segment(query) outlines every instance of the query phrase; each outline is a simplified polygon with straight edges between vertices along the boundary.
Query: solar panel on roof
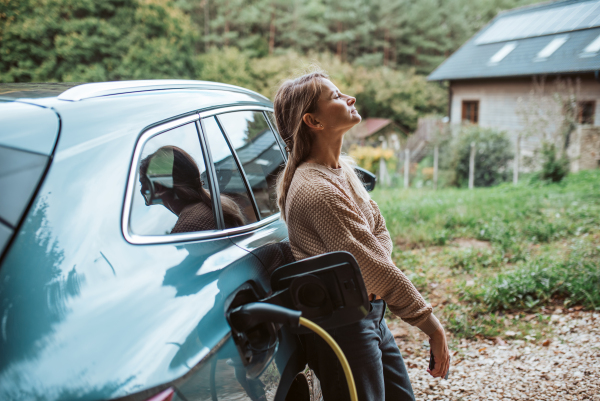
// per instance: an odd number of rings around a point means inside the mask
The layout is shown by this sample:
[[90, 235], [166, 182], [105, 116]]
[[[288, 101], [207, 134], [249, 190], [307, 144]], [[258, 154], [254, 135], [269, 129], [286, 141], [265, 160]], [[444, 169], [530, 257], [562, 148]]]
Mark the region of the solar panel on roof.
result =
[[570, 4], [562, 6], [510, 16], [502, 17], [498, 19], [475, 40], [475, 44], [485, 44], [512, 40], [589, 28], [600, 26], [600, 0], [593, 0], [574, 4]]

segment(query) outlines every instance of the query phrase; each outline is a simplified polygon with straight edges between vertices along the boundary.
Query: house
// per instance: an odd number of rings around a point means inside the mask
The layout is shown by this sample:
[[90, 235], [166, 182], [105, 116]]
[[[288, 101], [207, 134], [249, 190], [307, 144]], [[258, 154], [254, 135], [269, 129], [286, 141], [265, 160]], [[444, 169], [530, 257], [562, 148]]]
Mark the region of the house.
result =
[[394, 149], [399, 149], [400, 145], [400, 140], [407, 135], [401, 130], [399, 126], [390, 119], [380, 118], [365, 118], [348, 132], [346, 143], [350, 146], [354, 144], [361, 146], [372, 146], [377, 147], [382, 146]]
[[573, 121], [576, 128], [571, 130], [564, 143], [568, 144], [568, 153], [572, 159], [571, 168], [575, 170], [600, 166], [600, 67], [600, 0], [564, 0], [514, 9], [498, 14], [493, 20], [453, 54], [427, 78], [431, 81], [447, 81], [449, 90], [449, 120], [452, 125], [468, 122], [507, 131], [521, 156], [531, 156], [542, 140], [557, 134], [567, 121]]

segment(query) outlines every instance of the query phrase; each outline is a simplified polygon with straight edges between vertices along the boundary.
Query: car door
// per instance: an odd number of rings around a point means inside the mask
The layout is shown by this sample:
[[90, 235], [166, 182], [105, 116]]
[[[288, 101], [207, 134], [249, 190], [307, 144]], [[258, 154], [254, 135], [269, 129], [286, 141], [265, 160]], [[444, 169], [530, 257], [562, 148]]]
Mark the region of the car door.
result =
[[[175, 250], [181, 257], [165, 270], [162, 285], [174, 289], [174, 298], [197, 299], [195, 310], [177, 311], [181, 315], [194, 316], [189, 322], [183, 322], [177, 337], [168, 342], [174, 351], [168, 367], [186, 374], [170, 383], [176, 391], [175, 397], [183, 400], [226, 399], [258, 399], [276, 390], [279, 376], [277, 369], [266, 362], [261, 377], [247, 378], [225, 318], [226, 305], [245, 284], [251, 286], [258, 299], [268, 292], [268, 273], [256, 257], [233, 243], [227, 236], [233, 230], [250, 230], [259, 223], [253, 202], [231, 153], [221, 147], [224, 138], [220, 131], [212, 131], [206, 135], [200, 135], [199, 121], [193, 121], [157, 134], [155, 130], [142, 136], [134, 157], [135, 172], [129, 190], [128, 209], [124, 214], [129, 216], [125, 230], [128, 241], [152, 249], [154, 255]], [[207, 121], [204, 131], [212, 128]], [[277, 344], [273, 340], [273, 354]]]
[[[232, 241], [258, 258], [269, 274], [277, 268], [294, 260], [288, 240], [287, 227], [280, 217], [276, 194], [276, 184], [278, 176], [286, 164], [279, 139], [268, 116], [272, 113], [271, 109], [262, 107], [237, 107], [213, 111], [203, 114], [203, 126], [207, 135], [220, 129], [225, 140], [215, 147], [229, 149], [245, 183], [250, 197], [253, 201], [255, 214], [258, 220], [252, 230], [230, 230], [230, 237]], [[279, 331], [279, 348], [275, 360], [281, 378], [276, 396], [276, 400], [283, 400], [289, 387], [297, 373], [305, 367], [301, 348], [298, 344], [296, 336], [291, 335], [285, 327]], [[221, 162], [215, 161], [217, 171]]]
[[[259, 366], [244, 366], [235, 344], [229, 334], [219, 337], [214, 331], [221, 333], [227, 306], [235, 300], [238, 293], [252, 292], [255, 301], [269, 293], [269, 271], [261, 261], [267, 260], [265, 255], [278, 253], [273, 251], [265, 253], [262, 259], [251, 253], [248, 247], [240, 246], [233, 239], [241, 235], [254, 239], [254, 244], [276, 244], [287, 237], [285, 226], [279, 223], [274, 195], [274, 183], [283, 160], [279, 146], [262, 112], [258, 109], [245, 114], [253, 119], [239, 121], [243, 128], [254, 123], [245, 142], [236, 148], [223, 128], [233, 120], [221, 121], [215, 112], [202, 114], [200, 129], [200, 147], [193, 152], [182, 152], [170, 141], [148, 142], [139, 158], [139, 204], [138, 208], [145, 207], [157, 207], [156, 213], [164, 213], [163, 222], [170, 220], [168, 225], [152, 229], [145, 241], [159, 241], [162, 232], [162, 240], [178, 241], [187, 251], [193, 261], [186, 267], [174, 267], [166, 280], [180, 286], [184, 296], [205, 283], [214, 282], [218, 289], [218, 296], [209, 300], [213, 306], [197, 327], [179, 347], [180, 359], [185, 361], [189, 350], [210, 342], [215, 344], [204, 359], [195, 365], [186, 376], [172, 383], [175, 390], [174, 399], [189, 400], [214, 400], [227, 399], [274, 400], [278, 390], [282, 371], [287, 367], [295, 345], [288, 339], [289, 335], [280, 334], [268, 341], [266, 356]], [[207, 243], [219, 244], [217, 252], [207, 258], [213, 263], [204, 262], [198, 271], [192, 272], [193, 266], [205, 256]], [[196, 181], [209, 200], [214, 213], [209, 213], [200, 196], [189, 189]], [[196, 204], [182, 209], [172, 198], [187, 198], [195, 198]], [[288, 259], [271, 260], [279, 265], [292, 260]], [[207, 167], [194, 172], [204, 159]], [[234, 113], [235, 109], [229, 108], [218, 111]], [[176, 196], [169, 195], [169, 187], [177, 192]], [[208, 238], [201, 243], [192, 241], [198, 238]], [[138, 232], [133, 240], [142, 241]], [[199, 216], [211, 222], [198, 221]], [[278, 158], [268, 156], [275, 151]], [[133, 220], [137, 219], [136, 213], [132, 212]], [[134, 220], [131, 225], [133, 230], [136, 225]], [[277, 359], [273, 360], [277, 349]], [[294, 372], [286, 376], [294, 377]]]
[[264, 224], [252, 231], [231, 234], [230, 238], [239, 246], [251, 252], [258, 257], [266, 268], [271, 271], [283, 264], [290, 262], [291, 254], [289, 247], [280, 243], [287, 240], [287, 228], [285, 224], [279, 217], [279, 211], [277, 203], [276, 186], [277, 177], [284, 167], [285, 159], [276, 135], [264, 113], [270, 113], [270, 109], [249, 108], [234, 110], [225, 110], [215, 114], [215, 118], [223, 132], [229, 145], [236, 156], [236, 162], [246, 178], [251, 195], [255, 202], [258, 219]]

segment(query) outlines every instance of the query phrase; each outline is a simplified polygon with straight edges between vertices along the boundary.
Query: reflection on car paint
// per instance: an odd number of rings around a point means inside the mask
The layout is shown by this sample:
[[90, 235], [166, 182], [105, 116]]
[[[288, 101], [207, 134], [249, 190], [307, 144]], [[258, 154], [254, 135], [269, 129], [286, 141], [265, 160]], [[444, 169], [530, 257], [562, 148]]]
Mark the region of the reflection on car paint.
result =
[[[188, 91], [164, 91], [160, 94], [134, 94], [85, 100], [81, 102], [58, 102], [50, 104], [61, 117], [61, 135], [48, 173], [3, 261], [0, 273], [0, 400], [30, 400], [108, 399], [125, 396], [179, 380], [197, 368], [206, 369], [205, 359], [219, 348], [231, 334], [224, 316], [225, 298], [243, 283], [251, 281], [263, 292], [269, 292], [269, 273], [257, 258], [228, 238], [148, 245], [133, 245], [125, 241], [121, 228], [123, 201], [133, 151], [140, 133], [157, 122], [222, 102], [230, 105], [267, 102], [247, 93], [214, 90], [207, 94]], [[223, 349], [223, 359], [217, 362], [218, 371], [224, 373], [220, 399], [251, 398], [236, 378], [234, 358]], [[275, 222], [276, 229], [259, 230], [258, 238], [266, 243], [280, 242], [287, 235], [283, 222]], [[260, 378], [267, 400], [274, 391], [277, 374], [267, 370]], [[233, 378], [233, 384], [225, 385], [225, 377]], [[165, 208], [161, 205], [147, 207], [142, 199], [143, 208]]]
[[[231, 400], [250, 401], [273, 401], [280, 378], [279, 370], [273, 360], [260, 376], [254, 379], [248, 377], [231, 338], [211, 359], [204, 364], [202, 368], [182, 384], [178, 384], [176, 388], [179, 395], [174, 396], [174, 400], [201, 401]], [[183, 395], [184, 399], [179, 396]]]

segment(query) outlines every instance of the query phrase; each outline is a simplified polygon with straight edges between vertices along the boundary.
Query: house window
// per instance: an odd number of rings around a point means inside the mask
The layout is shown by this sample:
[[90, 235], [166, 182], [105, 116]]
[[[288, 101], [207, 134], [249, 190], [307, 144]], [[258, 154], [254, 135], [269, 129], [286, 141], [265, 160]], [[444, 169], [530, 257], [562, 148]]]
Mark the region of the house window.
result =
[[594, 124], [594, 117], [596, 105], [595, 101], [583, 101], [578, 103], [578, 117], [577, 119], [579, 124], [592, 125]]
[[479, 108], [479, 101], [462, 101], [462, 122], [467, 121], [474, 124], [478, 124]]

